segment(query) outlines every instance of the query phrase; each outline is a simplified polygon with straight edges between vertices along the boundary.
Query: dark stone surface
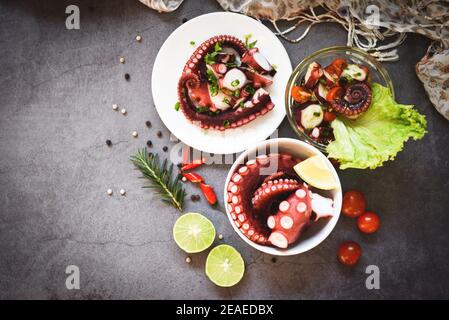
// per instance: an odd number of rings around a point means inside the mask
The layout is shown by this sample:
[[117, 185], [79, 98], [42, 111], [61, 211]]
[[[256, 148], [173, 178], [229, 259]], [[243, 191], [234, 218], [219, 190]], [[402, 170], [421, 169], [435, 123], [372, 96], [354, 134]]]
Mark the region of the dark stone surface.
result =
[[[230, 289], [216, 288], [205, 276], [203, 270], [206, 254], [193, 255], [190, 266], [184, 262], [185, 257], [172, 240], [171, 229], [179, 213], [163, 204], [148, 189], [144, 189], [127, 158], [150, 139], [153, 143], [153, 151], [161, 152], [164, 145], [173, 145], [152, 104], [150, 77], [155, 56], [166, 37], [187, 18], [221, 9], [215, 1], [187, 1], [173, 14], [159, 14], [134, 1], [76, 1], [81, 10], [81, 30], [65, 30], [65, 7], [73, 2], [63, 1], [10, 1], [0, 3], [0, 111], [0, 298], [199, 298], [279, 298], [292, 299], [315, 298], [449, 298], [449, 201], [449, 123], [434, 110], [414, 72], [414, 64], [424, 55], [428, 42], [419, 36], [410, 36], [400, 48], [401, 61], [385, 64], [394, 81], [399, 102], [414, 104], [427, 117], [429, 133], [423, 140], [407, 144], [395, 161], [373, 171], [346, 170], [340, 174], [344, 189], [357, 188], [366, 194], [370, 209], [378, 212], [382, 219], [382, 228], [376, 235], [364, 236], [357, 231], [354, 220], [342, 217], [331, 236], [316, 249], [299, 256], [273, 259], [247, 246], [233, 231], [226, 217], [208, 207], [204, 200], [195, 203], [188, 201], [186, 211], [199, 211], [211, 218], [226, 242], [236, 247], [243, 255], [247, 268], [243, 282]], [[346, 34], [338, 25], [326, 24], [314, 27], [308, 37], [299, 44], [284, 43], [294, 66], [307, 55], [324, 46], [345, 44]], [[335, 257], [339, 242], [351, 238], [362, 245], [364, 253], [359, 265], [352, 269], [339, 266]], [[220, 194], [229, 165], [204, 167], [201, 172]], [[69, 291], [65, 286], [65, 267], [71, 263], [80, 267], [82, 289]], [[365, 267], [371, 264], [379, 266], [381, 274], [381, 290], [365, 289]], [[280, 127], [280, 136], [295, 137], [285, 120]], [[126, 117], [110, 109], [115, 102], [129, 110]], [[189, 195], [199, 192], [193, 186], [187, 186]], [[124, 66], [118, 63], [119, 55], [127, 58]], [[115, 190], [112, 198], [105, 195], [108, 188]], [[135, 42], [135, 34], [142, 34], [142, 43]], [[120, 187], [127, 190], [126, 198], [119, 195]], [[112, 139], [113, 147], [106, 146], [105, 139]], [[145, 120], [151, 120], [152, 128], [146, 128]], [[140, 133], [137, 139], [130, 134], [135, 130]], [[125, 81], [124, 73], [130, 73], [130, 81]], [[160, 139], [156, 134], [159, 129], [163, 134]]]

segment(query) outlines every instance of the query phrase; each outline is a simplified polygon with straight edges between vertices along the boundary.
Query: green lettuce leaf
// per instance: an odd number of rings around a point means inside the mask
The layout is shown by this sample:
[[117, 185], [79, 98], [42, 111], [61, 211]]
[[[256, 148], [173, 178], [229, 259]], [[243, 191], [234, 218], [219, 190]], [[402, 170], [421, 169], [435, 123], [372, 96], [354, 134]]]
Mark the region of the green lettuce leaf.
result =
[[374, 169], [382, 165], [385, 161], [394, 159], [397, 153], [403, 149], [404, 142], [411, 138], [415, 140], [420, 139], [425, 135], [427, 122], [425, 116], [421, 114], [410, 105], [403, 105], [395, 102], [388, 88], [384, 87], [380, 84], [374, 83], [372, 86], [372, 103], [366, 112], [358, 118], [354, 120], [342, 117], [338, 117], [331, 124], [334, 131], [335, 140], [330, 143], [327, 147], [327, 151], [330, 158], [337, 159], [340, 163], [340, 169], [353, 168], [363, 169], [367, 168]]

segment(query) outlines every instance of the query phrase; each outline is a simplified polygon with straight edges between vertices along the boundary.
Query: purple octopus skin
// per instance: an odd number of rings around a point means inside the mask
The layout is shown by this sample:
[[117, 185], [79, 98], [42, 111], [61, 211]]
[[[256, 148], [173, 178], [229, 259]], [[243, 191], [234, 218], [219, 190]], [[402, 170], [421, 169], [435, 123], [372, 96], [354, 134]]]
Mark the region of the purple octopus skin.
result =
[[[236, 128], [252, 121], [258, 117], [265, 114], [275, 107], [268, 93], [262, 89], [259, 93], [259, 96], [251, 101], [251, 107], [239, 108], [233, 107], [229, 110], [212, 114], [208, 112], [199, 113], [195, 104], [207, 107], [213, 106], [205, 77], [205, 67], [204, 57], [213, 50], [218, 42], [222, 47], [226, 46], [233, 49], [241, 56], [243, 56], [248, 53], [244, 43], [237, 38], [229, 35], [218, 35], [207, 40], [200, 45], [195, 51], [185, 65], [181, 76], [178, 83], [178, 97], [182, 111], [186, 118], [191, 121], [198, 124], [205, 129], [209, 129], [224, 130], [230, 128]], [[249, 64], [248, 68], [243, 66], [239, 69], [243, 71], [246, 76], [256, 89], [269, 85], [272, 81], [264, 75], [257, 72]], [[242, 95], [244, 99], [249, 94], [242, 90]], [[247, 59], [252, 63], [253, 60]]]

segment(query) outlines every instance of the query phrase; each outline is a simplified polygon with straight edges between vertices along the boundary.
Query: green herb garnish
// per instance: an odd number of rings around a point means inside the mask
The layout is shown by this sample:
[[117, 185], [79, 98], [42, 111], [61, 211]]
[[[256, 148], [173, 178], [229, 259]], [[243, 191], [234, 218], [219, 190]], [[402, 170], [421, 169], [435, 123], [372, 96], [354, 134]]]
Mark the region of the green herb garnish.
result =
[[211, 96], [216, 96], [218, 93], [219, 88], [218, 87], [218, 81], [214, 73], [211, 69], [207, 69], [207, 71], [206, 71], [209, 84], [209, 89]]
[[231, 86], [236, 87], [240, 84], [240, 81], [237, 79], [231, 82]]
[[227, 64], [226, 62], [226, 66], [229, 68], [234, 68], [239, 66], [234, 62], [228, 62]]
[[320, 78], [319, 81], [321, 84], [326, 85], [326, 79], [322, 78]]
[[222, 51], [222, 48], [220, 43], [218, 41], [214, 46], [214, 51], [206, 54], [204, 59], [206, 64], [208, 64], [210, 65], [216, 62], [216, 57], [218, 54], [218, 53]]
[[249, 94], [253, 95], [255, 92], [255, 88], [253, 86], [249, 85], [248, 84], [245, 88], [245, 89]]
[[196, 107], [196, 111], [199, 113], [205, 113], [209, 112], [209, 108], [201, 106], [200, 107]]
[[314, 117], [318, 117], [322, 114], [319, 112], [314, 112], [313, 115]]
[[230, 103], [229, 99], [225, 97], [223, 100], [224, 103], [229, 104], [230, 104]]
[[226, 128], [228, 128], [230, 125], [230, 121], [228, 120], [226, 120], [223, 122], [223, 126]]
[[254, 42], [249, 42], [249, 41], [252, 36], [252, 34], [248, 34], [244, 36], [245, 40], [245, 46], [247, 49], [251, 49], [254, 48], [257, 42], [257, 40], [253, 41]]
[[240, 96], [240, 90], [238, 89], [237, 88], [234, 92], [234, 96], [237, 98], [241, 97]]
[[179, 101], [175, 103], [174, 109], [177, 111], [179, 111], [180, 107], [180, 102]]
[[190, 41], [190, 45], [193, 46], [195, 46], [196, 42], [194, 41]]

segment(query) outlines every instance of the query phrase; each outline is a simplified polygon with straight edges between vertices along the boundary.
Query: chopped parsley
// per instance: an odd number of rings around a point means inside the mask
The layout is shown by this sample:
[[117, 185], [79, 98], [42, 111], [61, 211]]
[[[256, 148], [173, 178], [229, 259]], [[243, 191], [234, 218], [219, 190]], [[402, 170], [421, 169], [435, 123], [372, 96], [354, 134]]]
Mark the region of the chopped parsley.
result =
[[210, 85], [209, 84], [209, 89], [211, 96], [216, 96], [218, 93], [218, 81], [214, 73], [211, 69], [207, 69], [206, 74], [207, 72], [207, 78]]
[[321, 113], [319, 112], [314, 112], [313, 115], [315, 117], [320, 117]]
[[257, 40], [253, 41], [254, 42], [249, 42], [249, 41], [252, 36], [252, 34], [248, 34], [244, 36], [245, 40], [245, 46], [247, 49], [251, 49], [254, 48], [257, 42]]
[[190, 45], [193, 46], [195, 46], [196, 42], [194, 41], [190, 41]]
[[320, 78], [319, 82], [324, 85], [326, 85], [327, 81], [326, 83], [326, 79], [322, 78]]
[[231, 82], [231, 86], [236, 87], [240, 84], [240, 81], [237, 79]]
[[216, 55], [217, 57], [218, 53], [222, 51], [222, 48], [220, 43], [218, 41], [214, 46], [214, 51], [206, 54], [204, 58], [206, 64], [212, 65], [211, 64], [215, 63]]
[[238, 105], [239, 108], [243, 108], [244, 107], [244, 103], [242, 100]]
[[237, 98], [241, 97], [240, 96], [240, 91], [241, 90], [237, 89], [235, 90], [233, 95]]
[[230, 104], [230, 103], [229, 99], [225, 97], [223, 100], [224, 103], [229, 104]]
[[226, 63], [226, 66], [229, 68], [234, 68], [239, 66], [237, 63], [233, 62], [230, 62]]
[[223, 126], [226, 128], [228, 128], [230, 125], [230, 121], [228, 120], [226, 120], [223, 122]]
[[255, 88], [253, 86], [249, 85], [248, 84], [245, 88], [245, 89], [249, 94], [253, 95], [255, 92]]
[[174, 109], [177, 111], [179, 111], [180, 107], [180, 102], [179, 101], [175, 103]]
[[209, 112], [209, 108], [200, 106], [201, 107], [196, 107], [196, 111], [199, 113], [207, 113]]

